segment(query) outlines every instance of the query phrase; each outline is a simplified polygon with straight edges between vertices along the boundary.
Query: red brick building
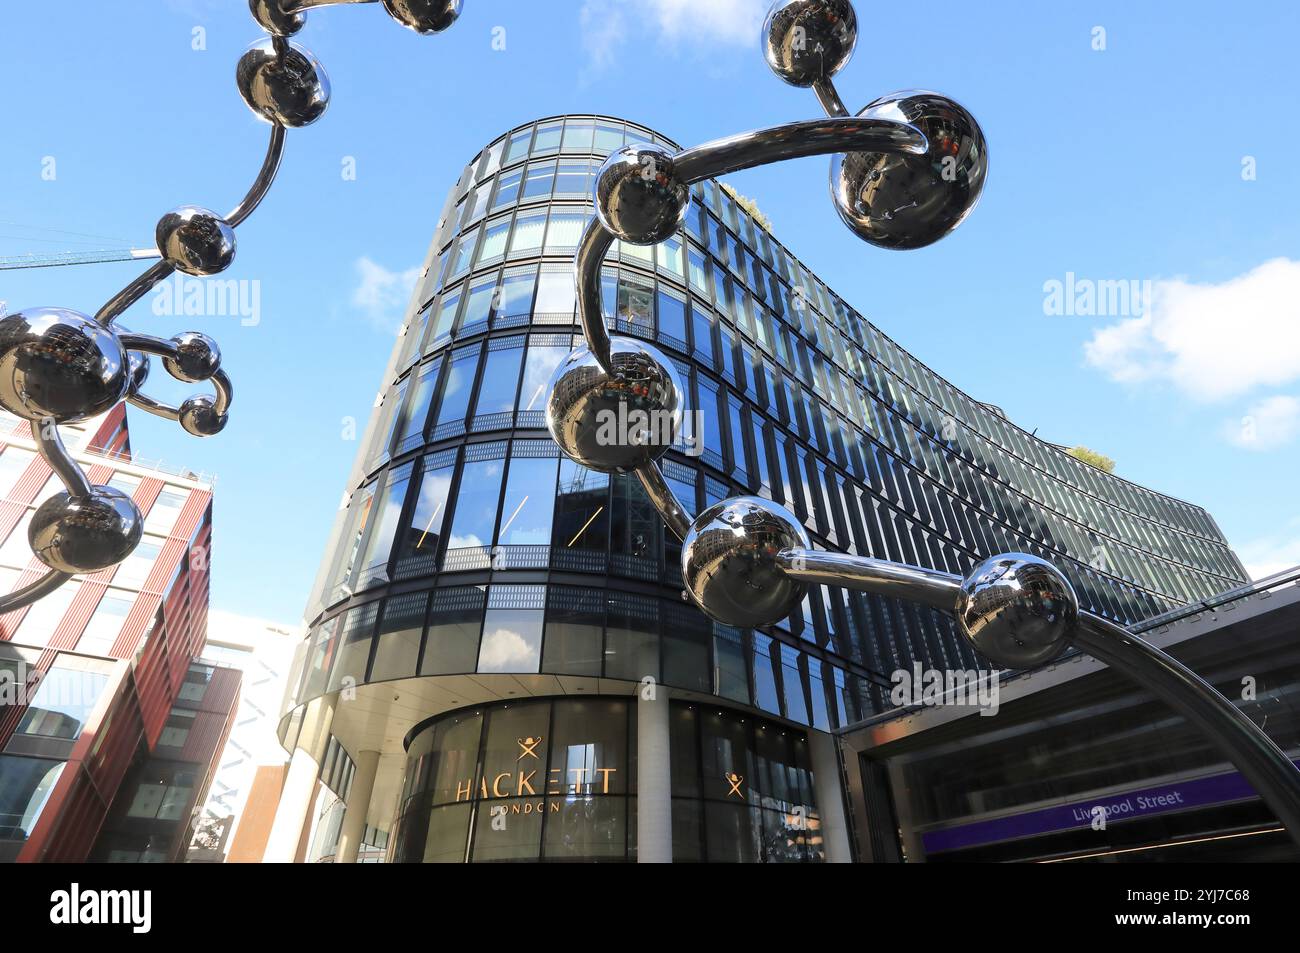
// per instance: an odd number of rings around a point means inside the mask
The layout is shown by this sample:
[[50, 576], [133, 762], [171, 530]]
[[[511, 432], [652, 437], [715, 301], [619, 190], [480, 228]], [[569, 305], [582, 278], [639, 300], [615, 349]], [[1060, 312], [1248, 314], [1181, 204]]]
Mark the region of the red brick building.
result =
[[[238, 702], [240, 672], [196, 662], [204, 643], [208, 605], [212, 490], [210, 481], [194, 473], [168, 473], [132, 460], [124, 406], [100, 419], [61, 430], [68, 447], [95, 484], [110, 484], [130, 494], [145, 517], [145, 535], [134, 553], [118, 566], [72, 580], [34, 606], [0, 615], [0, 861], [166, 861], [180, 858], [188, 844], [191, 811], [203, 798]], [[27, 522], [36, 506], [61, 486], [35, 448], [25, 423], [0, 414], [0, 593], [25, 586], [44, 572], [26, 545]]]

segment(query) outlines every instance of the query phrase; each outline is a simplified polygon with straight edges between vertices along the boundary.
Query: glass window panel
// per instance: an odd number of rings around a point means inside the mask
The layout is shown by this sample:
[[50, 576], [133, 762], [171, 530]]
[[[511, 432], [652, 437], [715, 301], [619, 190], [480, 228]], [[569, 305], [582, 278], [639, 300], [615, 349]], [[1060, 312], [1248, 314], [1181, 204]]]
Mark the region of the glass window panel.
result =
[[521, 213], [517, 216], [510, 246], [510, 255], [534, 254], [540, 251], [545, 228], [546, 212], [544, 208]]
[[525, 357], [522, 383], [519, 392], [517, 409], [521, 411], [542, 410], [546, 407], [547, 387], [554, 370], [569, 352], [567, 347], [530, 342]]
[[471, 390], [481, 348], [476, 346], [455, 352], [445, 375], [437, 419], [438, 425], [465, 420]]
[[[437, 468], [425, 469], [421, 478], [414, 506], [404, 532], [399, 555], [399, 565], [402, 560], [423, 556], [433, 557], [437, 554], [446, 511], [451, 481], [454, 471], [454, 463]], [[430, 458], [425, 458], [424, 467], [430, 466]]]
[[560, 147], [563, 125], [563, 121], [553, 121], [538, 125], [532, 151], [533, 155], [557, 151]]
[[502, 545], [546, 545], [550, 543], [558, 462], [558, 458], [532, 458], [516, 456], [511, 460], [502, 512], [502, 522], [498, 542]]
[[531, 314], [533, 295], [536, 283], [536, 270], [529, 270], [524, 272], [507, 270], [503, 277], [494, 310], [497, 319], [513, 319], [528, 318]]
[[546, 254], [576, 248], [589, 217], [586, 213], [552, 213], [548, 228], [545, 246]]
[[425, 592], [392, 597], [385, 603], [376, 639], [375, 655], [370, 676], [371, 682], [416, 675], [429, 595]]
[[548, 599], [543, 647], [542, 672], [599, 677], [601, 673], [604, 609], [603, 594], [598, 590], [567, 587], [552, 587]]
[[544, 615], [540, 610], [524, 609], [490, 609], [486, 612], [477, 670], [481, 673], [498, 672], [533, 673], [539, 671]]
[[523, 347], [505, 347], [489, 350], [485, 363], [474, 415], [478, 416], [513, 411], [515, 405], [521, 365], [524, 352]]
[[448, 545], [449, 549], [475, 547], [486, 550], [491, 544], [494, 532], [505, 460], [488, 460], [466, 464], [462, 474]]
[[530, 163], [524, 178], [523, 195], [524, 199], [548, 197], [551, 193], [556, 166], [555, 161]]
[[478, 263], [482, 264], [497, 259], [504, 255], [506, 248], [506, 243], [510, 228], [510, 218], [507, 216], [487, 223], [484, 230], [484, 239], [479, 252]]
[[571, 316], [574, 311], [576, 296], [574, 280], [571, 270], [560, 271], [542, 270], [540, 277], [534, 314], [566, 314]]
[[500, 175], [497, 190], [492, 206], [494, 211], [505, 207], [516, 202], [518, 198], [523, 176], [523, 169], [517, 169]]
[[569, 549], [604, 551], [608, 544], [609, 519], [608, 504], [608, 476], [588, 469], [565, 458], [560, 461], [553, 545]]
[[[476, 669], [486, 596], [482, 588], [475, 587], [463, 588], [442, 588], [435, 592], [421, 668], [421, 675], [470, 673]], [[477, 728], [474, 739], [477, 745]]]

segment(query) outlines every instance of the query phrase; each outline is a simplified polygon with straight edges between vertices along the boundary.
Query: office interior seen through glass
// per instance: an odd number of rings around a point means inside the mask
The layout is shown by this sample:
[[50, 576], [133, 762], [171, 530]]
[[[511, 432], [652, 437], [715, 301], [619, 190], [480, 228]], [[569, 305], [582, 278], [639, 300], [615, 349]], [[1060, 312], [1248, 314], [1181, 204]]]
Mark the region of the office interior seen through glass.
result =
[[[677, 147], [649, 129], [605, 116], [547, 118], [510, 131], [471, 161], [449, 195], [401, 336], [394, 351], [307, 610], [311, 621], [281, 723], [282, 738], [303, 764], [318, 761], [331, 735], [350, 753], [379, 752], [366, 823], [389, 831], [407, 756], [401, 742], [413, 725], [437, 714], [525, 696], [640, 695], [644, 679], [683, 701], [713, 701], [806, 731], [811, 749], [829, 732], [890, 708], [890, 674], [901, 669], [983, 669], [946, 614], [916, 604], [818, 584], [790, 617], [763, 631], [719, 625], [682, 600], [679, 548], [634, 476], [598, 474], [562, 458], [544, 428], [545, 388], [554, 369], [578, 341], [572, 261], [591, 206], [592, 177], [607, 154], [632, 143]], [[671, 359], [686, 389], [687, 430], [662, 461], [664, 476], [691, 516], [726, 497], [752, 493], [791, 508], [816, 546], [961, 574], [993, 552], [1025, 552], [1048, 559], [1065, 572], [1085, 609], [1124, 625], [1243, 582], [1244, 570], [1207, 512], [1098, 470], [1016, 427], [918, 362], [829, 289], [714, 181], [697, 184], [684, 228], [653, 248], [615, 242], [602, 270], [602, 298], [615, 333], [650, 342]], [[829, 810], [822, 829], [828, 858], [836, 845]], [[815, 782], [839, 785], [836, 769], [816, 770]], [[284, 827], [297, 809], [281, 803]]]

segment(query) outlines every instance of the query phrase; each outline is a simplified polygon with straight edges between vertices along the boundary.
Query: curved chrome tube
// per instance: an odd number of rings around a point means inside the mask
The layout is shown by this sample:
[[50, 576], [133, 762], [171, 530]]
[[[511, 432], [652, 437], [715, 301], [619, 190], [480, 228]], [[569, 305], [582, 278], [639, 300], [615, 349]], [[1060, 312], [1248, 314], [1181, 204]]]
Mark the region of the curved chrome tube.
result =
[[62, 441], [57, 425], [52, 422], [30, 421], [30, 430], [38, 450], [64, 485], [69, 494], [75, 497], [88, 497], [91, 493], [91, 487], [85, 474], [68, 452]]
[[606, 374], [611, 372], [609, 333], [604, 321], [601, 298], [601, 266], [605, 256], [614, 243], [614, 236], [603, 227], [594, 215], [584, 229], [575, 258], [576, 297], [581, 326], [588, 347]]
[[0, 613], [21, 609], [37, 601], [61, 587], [65, 582], [72, 578], [71, 574], [51, 569], [38, 579], [24, 588], [0, 596]]
[[233, 228], [243, 223], [260, 204], [272, 185], [278, 172], [283, 156], [286, 137], [286, 128], [278, 123], [273, 123], [266, 156], [257, 176], [245, 197], [226, 217], [227, 223]]
[[955, 611], [962, 578], [950, 574], [888, 561], [834, 552], [805, 549], [787, 549], [777, 554], [776, 563], [788, 577], [812, 584], [834, 585], [917, 602], [948, 612]]
[[284, 0], [280, 8], [287, 14], [301, 13], [311, 9], [337, 5], [371, 3], [377, 2], [377, 0]]
[[1088, 613], [1081, 613], [1072, 641], [1074, 645], [1146, 688], [1202, 731], [1250, 783], [1296, 841], [1300, 844], [1300, 773], [1285, 753], [1246, 715], [1206, 681], [1176, 659], [1118, 625]]
[[103, 305], [95, 315], [95, 319], [102, 327], [108, 327], [119, 316], [162, 281], [169, 277], [175, 269], [171, 264], [164, 260], [157, 261], [145, 272], [140, 275]]
[[828, 76], [817, 80], [813, 83], [812, 88], [823, 108], [829, 117], [846, 117], [850, 115], [849, 111], [843, 102], [831, 78]]
[[710, 141], [674, 155], [674, 168], [684, 182], [693, 183], [728, 173], [795, 158], [846, 152], [871, 152], [922, 155], [928, 148], [928, 141], [919, 129], [909, 124], [882, 119], [865, 119], [845, 117], [799, 121]]
[[691, 526], [691, 519], [664, 478], [662, 472], [657, 463], [653, 462], [638, 468], [635, 472], [647, 494], [670, 530], [676, 535], [679, 540], [684, 540]]

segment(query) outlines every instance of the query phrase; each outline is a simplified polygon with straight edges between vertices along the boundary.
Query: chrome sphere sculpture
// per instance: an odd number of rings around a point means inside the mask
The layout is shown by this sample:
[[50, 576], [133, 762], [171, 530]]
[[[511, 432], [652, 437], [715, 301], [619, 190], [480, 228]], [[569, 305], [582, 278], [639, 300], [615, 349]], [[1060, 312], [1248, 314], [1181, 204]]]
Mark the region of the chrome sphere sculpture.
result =
[[[987, 146], [974, 118], [954, 101], [930, 92], [904, 92], [882, 97], [851, 118], [830, 79], [846, 62], [856, 40], [856, 17], [848, 0], [777, 0], [764, 23], [763, 50], [772, 68], [785, 82], [813, 88], [829, 118], [796, 122], [717, 140], [673, 154], [642, 145], [615, 152], [600, 170], [594, 192], [595, 213], [582, 235], [575, 258], [578, 310], [585, 342], [554, 374], [546, 419], [565, 455], [594, 470], [634, 473], [669, 528], [681, 540], [684, 595], [718, 623], [753, 629], [775, 624], [794, 610], [809, 585], [833, 585], [921, 603], [952, 615], [971, 646], [1000, 666], [1018, 668], [1049, 663], [1071, 644], [1131, 677], [1201, 728], [1265, 799], [1300, 844], [1300, 771], [1252, 721], [1187, 667], [1117, 624], [1082, 610], [1065, 574], [1037, 556], [1012, 552], [983, 560], [964, 576], [874, 558], [816, 550], [793, 515], [772, 501], [746, 496], [720, 501], [691, 519], [657, 464], [668, 443], [634, 453], [591, 436], [593, 414], [625, 414], [632, 408], [663, 407], [673, 365], [652, 347], [609, 334], [601, 304], [600, 266], [615, 240], [648, 245], [673, 235], [685, 212], [691, 184], [727, 173], [800, 156], [832, 154], [832, 200], [853, 233], [877, 247], [906, 249], [928, 245], [954, 230], [977, 204], [987, 173]], [[632, 383], [634, 377], [661, 387], [653, 402]]]
[[553, 438], [570, 458], [593, 470], [608, 473], [630, 473], [662, 457], [680, 433], [684, 401], [680, 379], [671, 362], [652, 346], [629, 337], [610, 338], [611, 371], [606, 371], [587, 347], [577, 348], [562, 360], [551, 378], [546, 409], [546, 424]]
[[168, 213], [161, 218], [156, 229], [156, 242], [163, 259], [178, 271], [194, 276], [211, 276], [224, 271], [233, 262], [236, 250], [235, 231], [224, 218], [211, 211], [192, 206], [187, 206]]
[[791, 615], [805, 595], [808, 586], [783, 572], [777, 557], [782, 550], [811, 548], [806, 531], [788, 510], [769, 500], [750, 495], [720, 501], [703, 511], [692, 524], [682, 544], [681, 563], [685, 588], [697, 605], [707, 606], [710, 616], [725, 624], [748, 628], [764, 626]]
[[1077, 596], [1067, 578], [1053, 565], [1038, 557], [1021, 553], [1010, 553], [986, 559], [969, 571], [962, 582], [955, 613], [961, 631], [976, 650], [999, 666], [1012, 669], [1031, 668], [1052, 660], [1068, 647], [1070, 636], [1077, 622], [1079, 609]]
[[922, 91], [904, 91], [874, 101], [858, 114], [862, 117], [888, 119], [914, 126], [926, 137], [927, 149], [920, 155], [885, 152], [855, 152], [833, 156], [830, 180], [832, 197], [842, 221], [861, 238], [879, 247], [910, 250], [934, 243], [959, 226], [979, 201], [987, 172], [987, 147], [981, 130], [969, 112], [948, 97]]
[[828, 80], [845, 66], [853, 53], [857, 38], [857, 24], [855, 12], [849, 0], [786, 0], [773, 4], [763, 24], [763, 53], [770, 68], [784, 81], [799, 87], [809, 87]]
[[[169, 339], [129, 332], [116, 321], [128, 308], [174, 272], [203, 277], [222, 273], [232, 264], [236, 251], [235, 229], [259, 206], [275, 179], [283, 156], [286, 129], [307, 126], [321, 117], [329, 104], [330, 86], [324, 69], [311, 53], [287, 40], [305, 25], [305, 11], [318, 7], [375, 0], [248, 0], [255, 21], [271, 35], [248, 49], [236, 65], [236, 89], [253, 112], [272, 126], [262, 168], [242, 201], [225, 217], [199, 206], [183, 206], [162, 216], [155, 231], [160, 260], [102, 306], [93, 318], [62, 308], [29, 308], [0, 318], [0, 406], [28, 422], [38, 450], [67, 489], [46, 500], [33, 515], [28, 534], [35, 556], [48, 568], [43, 576], [19, 590], [0, 596], [0, 613], [22, 608], [58, 588], [74, 574], [108, 569], [129, 555], [141, 539], [142, 521], [134, 501], [112, 488], [92, 485], [62, 443], [57, 426], [98, 416], [124, 400], [152, 414], [176, 421], [190, 434], [206, 438], [224, 430], [234, 390], [214, 340], [196, 331], [183, 332]], [[384, 8], [399, 23], [424, 34], [450, 27], [460, 13], [461, 0], [384, 0]], [[198, 394], [170, 407], [142, 393], [150, 372], [150, 355], [158, 356], [171, 377], [191, 384], [210, 380], [215, 394]]]
[[653, 245], [670, 238], [683, 225], [690, 198], [689, 187], [677, 174], [673, 157], [664, 150], [650, 146], [629, 146], [613, 152], [598, 171], [595, 182], [596, 212], [603, 227], [618, 238], [635, 245]]
[[54, 308], [33, 308], [0, 318], [0, 405], [13, 414], [31, 422], [72, 423], [94, 417], [112, 408], [124, 397], [129, 384], [128, 360], [119, 338], [84, 315], [70, 310]]
[[52, 495], [34, 513], [28, 529], [29, 544], [41, 561], [57, 570], [68, 573], [91, 573], [113, 566], [130, 555], [142, 536], [143, 522], [139, 509], [129, 496], [111, 486], [98, 486], [88, 496], [74, 496], [65, 491]]

